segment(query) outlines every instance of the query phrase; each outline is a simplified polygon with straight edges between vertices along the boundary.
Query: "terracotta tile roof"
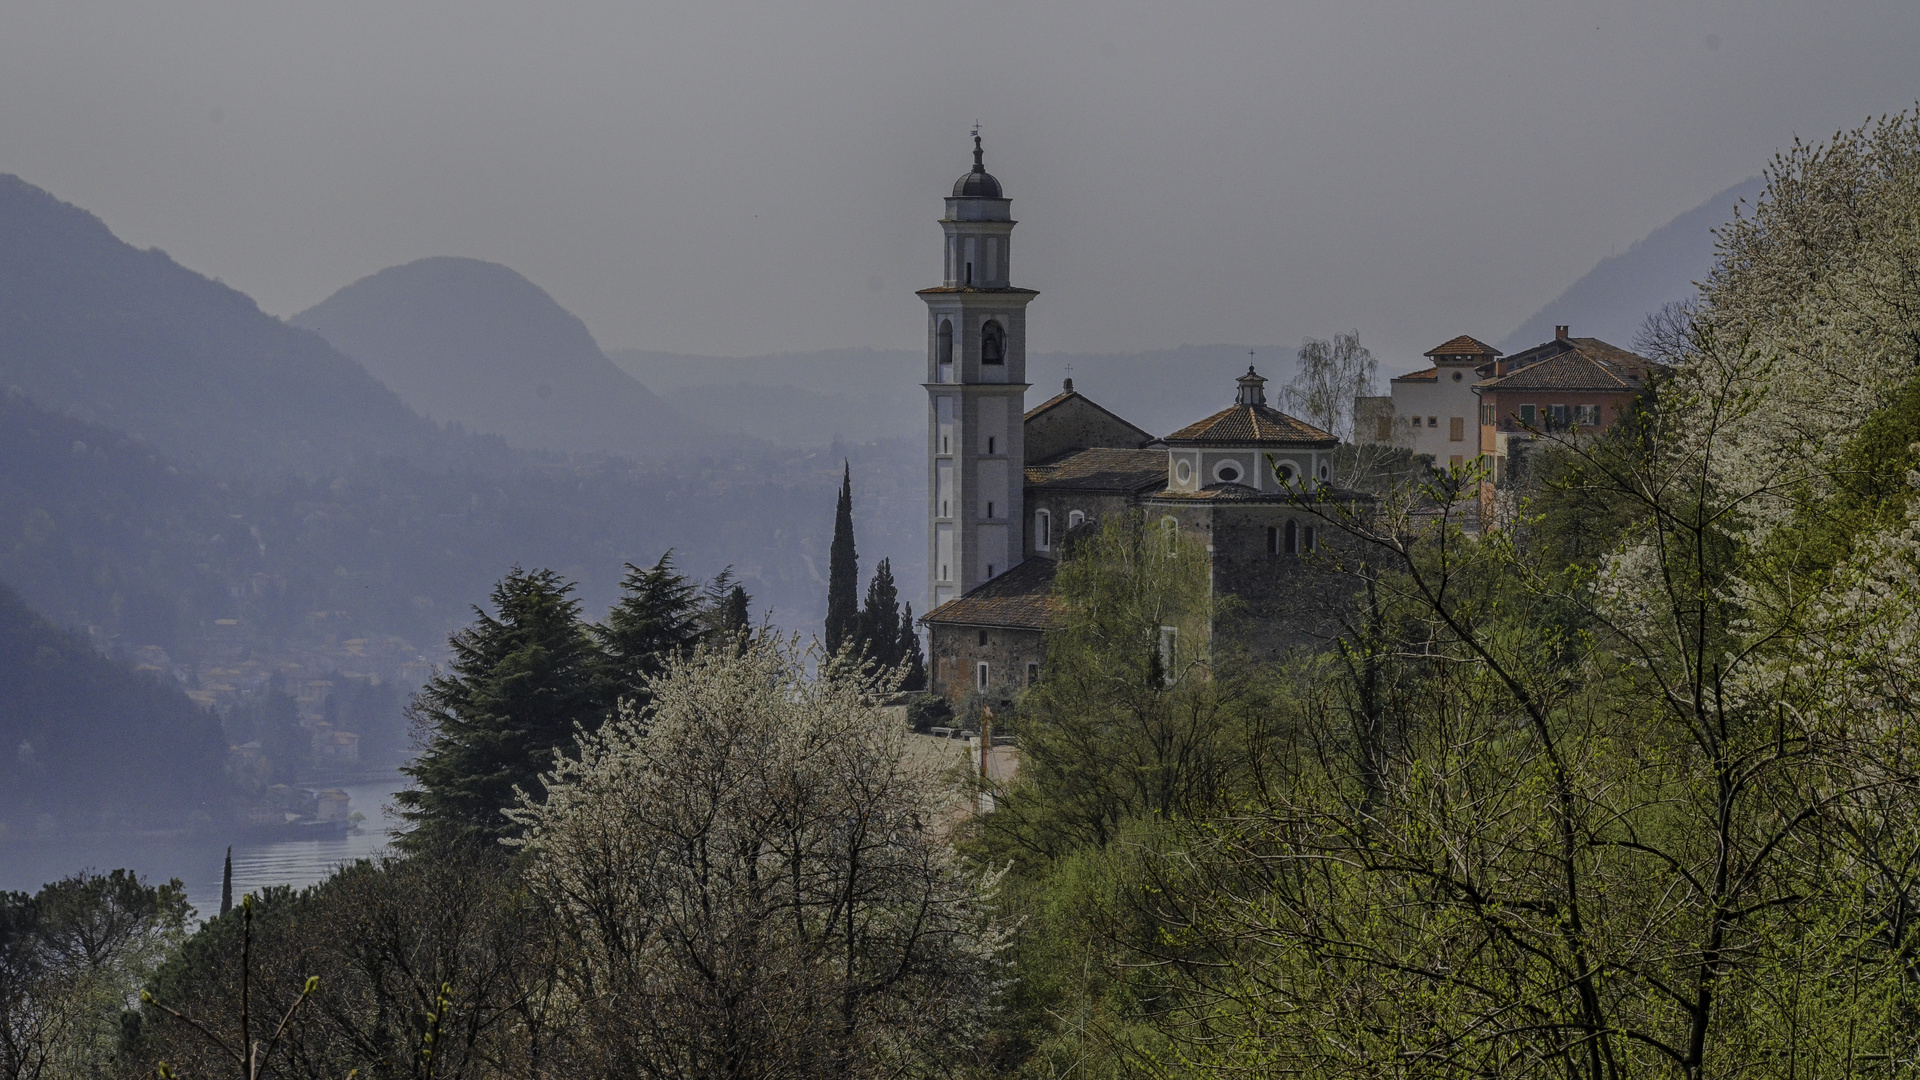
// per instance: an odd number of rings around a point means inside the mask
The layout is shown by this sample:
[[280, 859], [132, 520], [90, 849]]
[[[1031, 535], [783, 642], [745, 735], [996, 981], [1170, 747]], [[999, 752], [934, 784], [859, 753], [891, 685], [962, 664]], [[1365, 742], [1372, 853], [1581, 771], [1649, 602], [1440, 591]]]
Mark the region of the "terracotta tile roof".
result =
[[1058, 563], [1047, 558], [1033, 558], [980, 585], [963, 596], [940, 606], [921, 618], [922, 623], [997, 627], [1036, 630], [1051, 630], [1061, 625], [1065, 606], [1051, 591]]
[[1436, 382], [1438, 377], [1438, 367], [1430, 367], [1429, 368], [1394, 377], [1389, 381], [1393, 382]]
[[1502, 355], [1498, 350], [1467, 335], [1461, 335], [1425, 353], [1426, 356], [1477, 356], [1496, 357]]
[[1024, 476], [1026, 486], [1054, 490], [1072, 490], [1129, 494], [1144, 491], [1157, 490], [1166, 484], [1167, 455], [1164, 450], [1092, 448], [1068, 451], [1045, 462], [1025, 467]]
[[1265, 405], [1237, 404], [1168, 436], [1164, 440], [1168, 445], [1191, 446], [1246, 446], [1331, 447], [1338, 444], [1337, 437]]
[[1141, 446], [1156, 441], [1152, 435], [1072, 388], [1072, 380], [1065, 380], [1065, 389], [1060, 393], [1029, 410], [1023, 415], [1023, 421], [1030, 421], [1055, 408], [1069, 401], [1076, 400], [1094, 409], [1124, 426], [1138, 432]]
[[1652, 361], [1594, 338], [1569, 338], [1546, 343], [1510, 357], [1508, 374], [1480, 381], [1475, 389], [1510, 390], [1541, 390], [1603, 392], [1633, 392], [1641, 389], [1648, 374], [1659, 367]]

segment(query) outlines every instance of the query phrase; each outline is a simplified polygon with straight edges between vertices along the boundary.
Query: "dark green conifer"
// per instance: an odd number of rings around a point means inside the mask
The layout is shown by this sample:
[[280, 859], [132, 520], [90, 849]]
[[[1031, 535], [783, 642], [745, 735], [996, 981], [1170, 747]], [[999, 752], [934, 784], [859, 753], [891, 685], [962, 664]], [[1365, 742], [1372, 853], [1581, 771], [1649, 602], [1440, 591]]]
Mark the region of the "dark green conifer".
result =
[[899, 648], [905, 673], [901, 687], [903, 691], [926, 691], [927, 681], [925, 659], [914, 622], [911, 604], [906, 603], [898, 631]]
[[827, 607], [824, 631], [824, 644], [829, 653], [836, 653], [845, 645], [854, 641], [859, 629], [858, 567], [851, 512], [850, 463], [843, 463], [843, 483], [837, 503], [834, 534], [831, 544]]
[[229, 914], [232, 908], [232, 870], [231, 845], [226, 850], [223, 872], [220, 907], [219, 915], [223, 917]]
[[875, 667], [890, 668], [898, 664], [902, 658], [899, 631], [901, 617], [896, 586], [891, 573], [890, 560], [882, 559], [877, 565], [866, 595], [865, 604], [860, 616], [856, 647]]
[[415, 852], [464, 842], [493, 841], [517, 830], [501, 813], [516, 802], [515, 787], [539, 796], [539, 776], [552, 767], [554, 750], [573, 743], [576, 724], [592, 731], [604, 721], [609, 707], [602, 657], [572, 595], [574, 585], [548, 570], [522, 571], [517, 567], [491, 591], [492, 613], [476, 607], [474, 624], [452, 635], [452, 663], [416, 694], [407, 711], [424, 743], [420, 755], [403, 769], [415, 786], [395, 796], [413, 830], [397, 839], [398, 846]]
[[628, 563], [621, 585], [621, 597], [595, 632], [605, 657], [613, 694], [636, 703], [644, 697], [645, 680], [662, 672], [669, 657], [688, 653], [704, 633], [699, 587], [674, 567], [670, 549], [651, 567], [644, 569]]

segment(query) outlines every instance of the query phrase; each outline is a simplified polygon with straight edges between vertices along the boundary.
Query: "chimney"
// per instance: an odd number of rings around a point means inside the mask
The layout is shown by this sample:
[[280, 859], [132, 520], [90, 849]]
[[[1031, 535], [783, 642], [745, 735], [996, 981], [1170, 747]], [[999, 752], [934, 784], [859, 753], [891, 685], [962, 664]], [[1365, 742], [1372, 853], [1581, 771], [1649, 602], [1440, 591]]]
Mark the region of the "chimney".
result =
[[1508, 372], [1508, 365], [1506, 357], [1502, 356], [1496, 358], [1494, 362], [1494, 377], [1498, 378], [1506, 376]]
[[1569, 339], [1570, 335], [1569, 331], [1570, 329], [1568, 325], [1556, 325], [1555, 330], [1555, 339], [1558, 341], [1564, 341]]

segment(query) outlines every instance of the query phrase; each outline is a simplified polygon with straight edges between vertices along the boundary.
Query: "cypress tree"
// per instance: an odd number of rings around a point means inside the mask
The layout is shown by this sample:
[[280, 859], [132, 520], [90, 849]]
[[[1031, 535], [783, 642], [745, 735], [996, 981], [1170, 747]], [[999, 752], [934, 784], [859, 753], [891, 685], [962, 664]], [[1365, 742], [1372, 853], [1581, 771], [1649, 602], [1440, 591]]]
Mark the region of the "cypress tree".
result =
[[881, 559], [866, 594], [865, 605], [860, 617], [856, 648], [877, 667], [894, 667], [902, 659], [899, 634], [900, 613], [896, 586], [891, 573], [890, 560]]
[[226, 850], [223, 872], [223, 879], [221, 893], [220, 910], [219, 914], [223, 917], [229, 914], [232, 908], [232, 874], [231, 845]]
[[412, 777], [414, 787], [395, 796], [413, 830], [398, 838], [395, 845], [410, 851], [430, 850], [443, 845], [491, 841], [518, 831], [500, 812], [516, 802], [515, 787], [536, 795], [543, 791], [538, 778], [552, 767], [554, 750], [572, 743], [576, 724], [591, 730], [603, 723], [609, 706], [603, 658], [571, 595], [574, 585], [548, 570], [523, 571], [516, 567], [490, 593], [494, 613], [475, 607], [476, 621], [451, 637], [452, 664], [418, 692], [406, 711], [425, 743], [419, 756], [401, 771]]
[[914, 622], [911, 604], [907, 603], [900, 621], [898, 633], [899, 651], [906, 671], [900, 688], [904, 691], [925, 691], [927, 687], [927, 677], [925, 659]]
[[704, 628], [698, 587], [673, 566], [671, 549], [652, 566], [644, 569], [628, 563], [621, 584], [621, 597], [609, 613], [604, 624], [594, 630], [604, 654], [611, 694], [637, 703], [643, 698], [646, 679], [662, 672], [669, 657], [686, 654], [700, 638]]
[[853, 642], [859, 628], [858, 569], [851, 512], [850, 463], [843, 462], [843, 484], [838, 498], [833, 539], [831, 544], [827, 607], [824, 631], [824, 644], [829, 654], [838, 653], [843, 646]]

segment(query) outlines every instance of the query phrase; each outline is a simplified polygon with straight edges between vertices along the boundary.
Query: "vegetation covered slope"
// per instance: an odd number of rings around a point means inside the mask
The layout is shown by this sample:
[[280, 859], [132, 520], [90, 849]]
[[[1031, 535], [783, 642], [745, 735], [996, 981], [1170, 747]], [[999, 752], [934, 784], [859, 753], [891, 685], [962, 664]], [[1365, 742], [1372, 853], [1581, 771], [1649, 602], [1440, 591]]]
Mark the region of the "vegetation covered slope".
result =
[[34, 828], [44, 814], [65, 825], [150, 825], [191, 821], [207, 798], [219, 795], [226, 745], [215, 716], [191, 702], [181, 691], [98, 654], [84, 639], [63, 632], [29, 609], [12, 589], [0, 584], [0, 745], [8, 750], [0, 759], [0, 829], [17, 834]]

